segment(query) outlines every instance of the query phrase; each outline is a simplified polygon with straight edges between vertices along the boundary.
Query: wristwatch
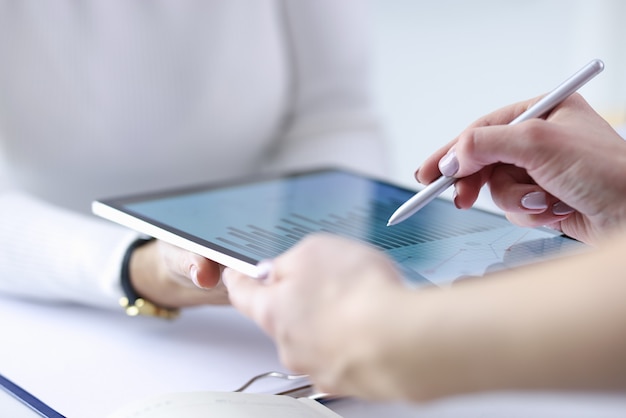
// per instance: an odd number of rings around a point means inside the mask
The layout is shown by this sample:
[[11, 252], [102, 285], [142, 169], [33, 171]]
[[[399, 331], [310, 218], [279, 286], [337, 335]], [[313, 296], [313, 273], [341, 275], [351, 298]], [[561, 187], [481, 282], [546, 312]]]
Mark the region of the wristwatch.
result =
[[161, 307], [139, 296], [136, 292], [131, 283], [130, 276], [130, 260], [133, 252], [138, 248], [154, 240], [153, 238], [138, 238], [130, 244], [125, 253], [122, 261], [120, 281], [124, 296], [120, 298], [119, 303], [124, 308], [127, 315], [132, 316], [153, 316], [166, 319], [173, 319], [179, 316], [180, 310], [173, 308], [167, 308]]

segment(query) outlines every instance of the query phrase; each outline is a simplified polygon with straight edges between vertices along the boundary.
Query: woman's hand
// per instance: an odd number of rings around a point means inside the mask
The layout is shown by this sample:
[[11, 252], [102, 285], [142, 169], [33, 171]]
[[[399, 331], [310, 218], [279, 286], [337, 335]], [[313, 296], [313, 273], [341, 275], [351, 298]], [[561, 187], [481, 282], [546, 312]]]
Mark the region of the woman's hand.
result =
[[275, 340], [283, 364], [295, 372], [308, 374], [320, 390], [337, 394], [356, 395], [377, 398], [397, 397], [384, 379], [379, 379], [379, 374], [388, 375], [396, 358], [387, 351], [399, 346], [392, 343], [399, 335], [394, 332], [395, 316], [405, 297], [399, 275], [391, 261], [380, 252], [363, 244], [328, 235], [312, 235], [273, 261], [268, 278], [256, 280], [230, 269], [225, 269], [224, 278], [233, 305], [257, 323]]
[[626, 220], [626, 142], [578, 94], [574, 94], [542, 119], [535, 119], [511, 126], [506, 124], [533, 104], [537, 99], [527, 101], [503, 108], [478, 120], [451, 142], [429, 158], [416, 173], [417, 180], [427, 185], [442, 174], [457, 177], [455, 203], [460, 208], [470, 208], [475, 201], [482, 186], [488, 183], [495, 203], [504, 210], [508, 219], [519, 225], [531, 227], [545, 225], [560, 230], [570, 236], [588, 243], [593, 243]]
[[229, 303], [226, 289], [220, 280], [222, 267], [218, 264], [201, 256], [179, 248], [161, 241], [156, 240], [136, 249], [131, 256], [130, 265], [130, 275], [132, 286], [139, 295], [162, 307], [175, 308], [206, 304], [225, 304]]

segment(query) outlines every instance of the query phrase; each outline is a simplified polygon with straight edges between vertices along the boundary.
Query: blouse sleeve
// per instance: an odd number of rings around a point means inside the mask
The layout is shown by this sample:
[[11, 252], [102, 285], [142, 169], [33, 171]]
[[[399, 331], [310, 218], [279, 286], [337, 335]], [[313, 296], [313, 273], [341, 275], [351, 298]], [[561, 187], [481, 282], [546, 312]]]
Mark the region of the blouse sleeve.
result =
[[308, 2], [297, 0], [285, 0], [284, 7], [287, 36], [291, 53], [294, 78], [293, 83], [292, 110], [272, 164], [274, 168], [287, 169], [322, 166], [343, 166], [376, 175], [385, 175], [388, 168], [386, 150], [381, 130], [372, 105], [369, 52], [370, 47], [368, 14], [363, 2], [356, 0], [319, 0]]
[[[54, 206], [18, 192], [0, 194], [0, 288], [0, 292], [33, 299], [77, 303], [114, 309], [122, 293], [119, 281], [121, 260], [126, 249], [138, 234], [125, 228]], [[40, 276], [45, 271], [45, 280]]]

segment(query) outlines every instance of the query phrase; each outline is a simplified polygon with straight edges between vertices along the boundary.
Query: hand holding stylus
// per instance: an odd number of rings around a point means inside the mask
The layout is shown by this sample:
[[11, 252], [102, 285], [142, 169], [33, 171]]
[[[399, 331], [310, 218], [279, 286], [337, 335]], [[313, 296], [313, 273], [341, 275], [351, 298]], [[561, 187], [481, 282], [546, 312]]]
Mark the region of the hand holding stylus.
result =
[[[496, 389], [545, 388], [572, 388], [572, 362], [558, 362], [560, 353], [573, 347], [579, 347], [575, 388], [625, 385], [615, 367], [621, 363], [624, 341], [615, 340], [624, 327], [623, 280], [624, 262], [620, 259], [626, 240], [610, 241], [599, 252], [495, 274], [491, 280], [477, 280], [468, 286], [452, 286], [448, 291], [407, 289], [389, 257], [369, 246], [332, 235], [313, 235], [276, 258], [265, 280], [259, 281], [227, 268], [223, 276], [232, 304], [257, 323], [276, 341], [282, 363], [290, 370], [309, 375], [312, 381], [326, 392], [389, 400], [405, 399], [426, 400], [446, 395]], [[626, 142], [576, 93], [541, 118], [510, 126], [505, 124], [535, 103], [535, 99], [507, 107], [480, 119], [457, 138], [426, 161], [418, 173], [419, 181], [430, 182], [439, 175], [438, 161], [447, 175], [458, 177], [456, 206], [469, 208], [483, 185], [489, 183], [494, 199], [512, 221], [524, 226], [548, 224], [588, 243], [600, 242], [604, 236], [626, 225]], [[491, 380], [476, 379], [476, 370], [485, 371], [484, 364], [492, 364], [494, 359], [505, 367], [488, 367]], [[523, 333], [524, 346], [512, 353], [508, 343]], [[506, 344], [486, 344], [475, 333], [489, 333], [487, 340]], [[520, 365], [518, 353], [536, 353]], [[459, 372], [465, 371], [465, 384], [459, 386]], [[544, 350], [547, 336], [551, 338], [551, 350]], [[467, 336], [462, 345], [452, 336]], [[408, 322], [389, 318], [412, 318]], [[468, 323], [476, 332], [468, 332]]]
[[417, 174], [418, 181], [428, 183], [441, 172], [457, 178], [455, 205], [465, 210], [474, 204], [483, 185], [488, 184], [494, 203], [504, 211], [508, 219], [520, 226], [533, 227], [547, 225], [583, 242], [597, 243], [603, 235], [617, 231], [619, 226], [626, 223], [626, 205], [623, 198], [626, 194], [626, 143], [610, 125], [598, 115], [580, 95], [574, 94], [542, 118], [511, 126], [503, 124], [533, 104], [536, 99], [530, 100], [506, 107], [481, 118], [460, 134], [458, 138], [426, 160]]
[[[527, 120], [543, 116], [576, 91], [604, 69], [604, 65], [602, 60], [593, 60], [538, 101], [524, 112], [511, 121], [508, 125], [514, 125]], [[407, 219], [421, 209], [455, 183], [456, 179], [453, 177], [444, 175], [427, 186], [398, 208], [389, 219], [387, 225], [389, 226], [397, 224]]]

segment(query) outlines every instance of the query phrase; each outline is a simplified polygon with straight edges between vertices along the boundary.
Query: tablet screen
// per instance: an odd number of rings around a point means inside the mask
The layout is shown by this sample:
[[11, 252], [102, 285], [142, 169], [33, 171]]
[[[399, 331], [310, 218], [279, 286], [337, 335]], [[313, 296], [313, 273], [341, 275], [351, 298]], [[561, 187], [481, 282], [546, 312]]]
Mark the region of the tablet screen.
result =
[[[445, 285], [461, 277], [482, 275], [489, 271], [516, 266], [559, 254], [583, 245], [550, 230], [515, 227], [502, 216], [477, 209], [459, 210], [448, 200], [436, 199], [409, 219], [395, 226], [386, 226], [390, 215], [415, 192], [395, 185], [341, 170], [322, 170], [217, 187], [209, 186], [149, 195], [105, 200], [94, 206], [93, 212], [162, 239], [174, 236], [212, 250], [208, 258], [216, 252], [254, 266], [261, 259], [273, 258], [287, 250], [305, 236], [314, 232], [328, 232], [366, 242], [385, 252], [392, 258], [410, 283]], [[171, 233], [158, 236], [162, 230]], [[115, 211], [102, 210], [102, 205]], [[198, 251], [198, 246], [185, 248]], [[138, 218], [139, 223], [128, 222]]]

